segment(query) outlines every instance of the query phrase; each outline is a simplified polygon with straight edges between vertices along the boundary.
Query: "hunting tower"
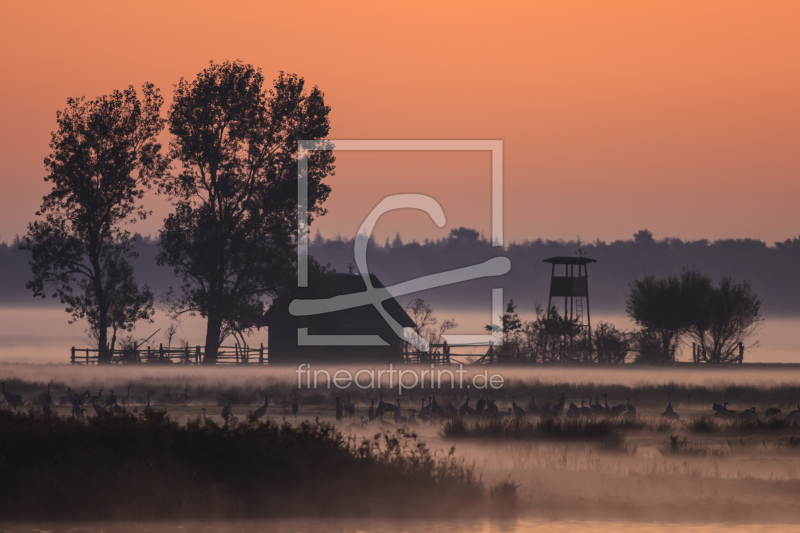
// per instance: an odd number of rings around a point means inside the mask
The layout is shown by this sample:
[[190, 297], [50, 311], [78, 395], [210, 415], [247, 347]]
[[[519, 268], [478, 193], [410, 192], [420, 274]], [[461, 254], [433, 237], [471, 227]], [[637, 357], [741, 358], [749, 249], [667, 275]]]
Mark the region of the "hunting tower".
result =
[[[586, 257], [579, 255], [574, 257], [564, 256], [558, 256], [543, 260], [552, 265], [550, 287], [547, 312], [547, 316], [549, 320], [554, 298], [564, 297], [564, 305], [563, 314], [564, 318], [570, 320], [577, 319], [581, 327], [587, 329], [589, 344], [589, 352], [590, 358], [592, 351], [591, 322], [590, 318], [588, 284], [587, 265], [596, 261]], [[559, 272], [562, 265], [564, 266], [563, 275], [557, 272], [557, 265]]]

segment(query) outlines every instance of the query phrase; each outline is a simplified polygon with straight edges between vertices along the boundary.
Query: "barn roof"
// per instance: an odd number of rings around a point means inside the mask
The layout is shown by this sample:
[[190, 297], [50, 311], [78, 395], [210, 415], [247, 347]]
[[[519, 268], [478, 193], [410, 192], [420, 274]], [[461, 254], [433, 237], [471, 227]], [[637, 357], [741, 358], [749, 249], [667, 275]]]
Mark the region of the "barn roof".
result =
[[[335, 273], [311, 277], [308, 287], [294, 287], [276, 299], [267, 311], [259, 325], [269, 327], [270, 323], [285, 324], [285, 320], [289, 319], [301, 326], [311, 323], [337, 329], [347, 330], [389, 326], [380, 314], [371, 304], [354, 308], [305, 317], [294, 317], [289, 314], [288, 307], [293, 299], [323, 299], [366, 291], [366, 285], [360, 274], [341, 274]], [[393, 297], [383, 301], [383, 308], [403, 327], [415, 327], [416, 325], [403, 308]], [[385, 287], [374, 274], [369, 274], [372, 285], [377, 288]]]

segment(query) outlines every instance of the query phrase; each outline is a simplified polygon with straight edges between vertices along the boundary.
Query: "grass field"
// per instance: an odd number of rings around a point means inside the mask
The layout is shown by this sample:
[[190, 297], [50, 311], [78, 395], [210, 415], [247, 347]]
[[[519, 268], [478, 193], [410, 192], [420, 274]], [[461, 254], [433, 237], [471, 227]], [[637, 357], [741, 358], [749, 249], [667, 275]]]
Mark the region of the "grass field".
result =
[[[388, 413], [382, 423], [359, 424], [360, 417], [367, 417], [369, 398], [378, 398], [378, 390], [349, 389], [356, 414], [339, 422], [335, 416], [335, 396], [345, 399], [347, 392], [323, 389], [298, 391], [298, 419], [290, 411], [297, 385], [292, 371], [276, 369], [168, 369], [162, 371], [121, 368], [108, 370], [42, 366], [35, 373], [27, 366], [0, 365], [7, 389], [22, 396], [26, 404], [20, 411], [35, 410], [49, 382], [56, 403], [69, 387], [78, 391], [114, 388], [121, 399], [130, 385], [133, 396], [151, 394], [151, 406], [181, 428], [199, 427], [202, 407], [222, 435], [226, 431], [220, 411], [231, 401], [233, 412], [241, 421], [262, 405], [265, 392], [272, 395], [265, 418], [273, 427], [324, 424], [337, 428], [345, 442], [372, 441], [376, 434], [395, 436], [399, 442], [422, 442], [439, 458], [449, 457], [474, 474], [482, 487], [482, 504], [463, 506], [471, 511], [511, 513], [507, 491], [514, 486], [516, 514], [552, 519], [640, 519], [645, 520], [800, 521], [796, 500], [800, 493], [800, 428], [783, 416], [796, 406], [800, 385], [796, 370], [769, 375], [739, 371], [659, 374], [659, 370], [597, 372], [596, 381], [587, 381], [581, 369], [570, 382], [568, 370], [529, 372], [507, 371], [505, 386], [492, 395], [502, 412], [513, 397], [529, 414], [523, 419], [482, 420], [464, 419], [408, 427], [417, 439], [404, 439]], [[636, 419], [565, 419], [542, 422], [536, 412], [549, 402], [553, 405], [562, 394], [576, 405], [607, 393], [611, 405], [625, 403], [627, 397], [637, 410]], [[359, 499], [369, 492], [391, 493], [391, 480], [382, 479], [380, 483], [356, 479], [340, 492]], [[757, 420], [722, 420], [712, 417], [712, 402], [725, 403], [739, 411], [756, 406]], [[438, 403], [460, 406], [465, 391], [445, 389], [435, 391]], [[404, 396], [403, 409], [421, 402], [431, 391], [417, 388]], [[669, 397], [680, 420], [661, 418]], [[188, 403], [165, 402], [166, 391], [175, 396], [187, 390]], [[433, 486], [419, 491], [436, 500], [445, 492]], [[424, 516], [427, 511], [410, 503], [405, 508], [410, 516]], [[131, 404], [125, 408], [138, 420], [144, 406]], [[54, 410], [63, 420], [70, 416], [70, 406], [57, 406]], [[783, 415], [765, 418], [766, 407], [781, 407]], [[382, 387], [387, 402], [397, 399], [397, 391]], [[92, 406], [87, 406], [86, 418], [95, 419]], [[401, 503], [408, 492], [398, 492]], [[479, 396], [471, 393], [472, 407]], [[126, 483], [122, 477], [111, 485]], [[381, 502], [376, 508], [392, 507]]]

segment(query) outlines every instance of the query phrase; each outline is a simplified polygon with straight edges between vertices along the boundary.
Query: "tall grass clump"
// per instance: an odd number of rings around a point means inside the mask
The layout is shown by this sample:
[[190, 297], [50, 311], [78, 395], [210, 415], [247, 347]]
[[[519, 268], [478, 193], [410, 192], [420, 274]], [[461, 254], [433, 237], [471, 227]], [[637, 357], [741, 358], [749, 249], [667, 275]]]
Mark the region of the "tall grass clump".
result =
[[243, 422], [234, 428], [207, 426], [196, 420], [183, 427], [159, 413], [140, 418], [129, 414], [101, 416], [81, 421], [41, 412], [19, 413], [0, 411], [0, 515], [8, 520], [41, 519], [80, 520], [211, 518], [224, 519], [241, 517], [364, 515], [386, 516], [475, 514], [484, 509], [484, 488], [471, 469], [453, 456], [435, 454], [414, 438], [402, 439], [380, 434], [369, 440], [346, 439], [330, 425]]
[[671, 437], [667, 443], [663, 444], [658, 447], [659, 451], [664, 455], [682, 455], [705, 456], [711, 455], [720, 457], [725, 455], [724, 450], [713, 448], [710, 446], [687, 441], [686, 439], [680, 440], [676, 437]]
[[717, 431], [722, 427], [712, 416], [702, 415], [693, 418], [687, 422], [686, 427], [689, 431], [696, 433], [709, 433]]

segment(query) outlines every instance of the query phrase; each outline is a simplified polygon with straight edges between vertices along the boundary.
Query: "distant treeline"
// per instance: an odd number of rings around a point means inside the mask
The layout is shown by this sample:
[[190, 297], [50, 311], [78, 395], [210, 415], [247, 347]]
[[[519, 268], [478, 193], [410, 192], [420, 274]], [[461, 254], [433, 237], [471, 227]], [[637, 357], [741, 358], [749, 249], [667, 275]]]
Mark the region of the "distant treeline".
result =
[[[426, 275], [479, 263], [493, 256], [506, 255], [512, 262], [511, 272], [501, 278], [490, 278], [432, 290], [406, 297], [421, 296], [436, 309], [489, 310], [492, 287], [503, 287], [505, 299], [513, 298], [522, 312], [531, 310], [536, 302], [546, 307], [551, 265], [541, 262], [546, 258], [559, 255], [572, 256], [579, 251], [598, 262], [589, 266], [591, 311], [623, 314], [630, 283], [636, 278], [648, 274], [664, 276], [692, 267], [716, 279], [723, 276], [750, 281], [754, 291], [763, 301], [762, 311], [768, 315], [800, 315], [800, 237], [771, 245], [758, 240], [746, 239], [684, 241], [679, 239], [656, 239], [646, 230], [636, 233], [631, 240], [584, 242], [540, 240], [512, 243], [504, 248], [495, 248], [475, 230], [459, 227], [446, 238], [434, 241], [405, 242], [399, 237], [385, 243], [373, 243], [368, 254], [369, 268], [386, 285]], [[28, 252], [19, 250], [17, 242], [0, 244], [0, 300], [4, 306], [29, 305], [36, 302], [24, 284], [29, 277]], [[170, 268], [156, 266], [157, 245], [154, 239], [136, 235], [135, 248], [140, 256], [132, 262], [139, 283], [148, 283], [157, 296], [178, 283]], [[339, 272], [347, 272], [349, 263], [354, 263], [353, 240], [325, 239], [318, 235], [311, 242], [311, 253], [321, 264], [328, 264]]]

